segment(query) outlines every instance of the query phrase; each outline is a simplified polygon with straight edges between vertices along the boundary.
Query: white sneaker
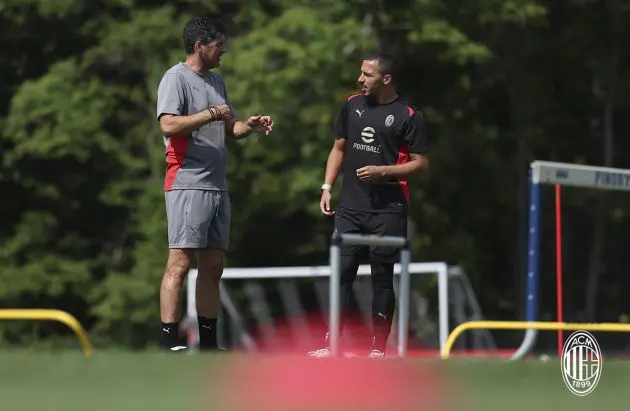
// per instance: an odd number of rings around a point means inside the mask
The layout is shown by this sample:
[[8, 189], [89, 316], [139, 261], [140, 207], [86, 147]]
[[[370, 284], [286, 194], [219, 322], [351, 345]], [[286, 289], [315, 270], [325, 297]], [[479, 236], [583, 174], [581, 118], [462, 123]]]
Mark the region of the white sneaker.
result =
[[375, 349], [372, 349], [368, 355], [368, 358], [373, 359], [380, 359], [385, 358], [385, 353], [382, 351]]
[[331, 356], [331, 351], [327, 348], [324, 348], [320, 349], [308, 352], [307, 355], [308, 357], [321, 358], [327, 358]]
[[185, 346], [175, 346], [170, 348], [170, 351], [178, 351], [185, 350], [189, 347]]

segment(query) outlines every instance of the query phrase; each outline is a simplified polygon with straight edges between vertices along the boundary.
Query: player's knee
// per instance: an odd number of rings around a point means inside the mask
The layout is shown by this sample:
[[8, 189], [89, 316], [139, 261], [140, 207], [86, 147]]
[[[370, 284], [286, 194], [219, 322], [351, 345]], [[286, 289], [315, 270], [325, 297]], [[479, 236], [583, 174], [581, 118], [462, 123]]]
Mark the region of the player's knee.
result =
[[166, 268], [165, 272], [165, 276], [172, 280], [183, 281], [191, 267], [192, 261], [190, 253], [187, 250], [174, 249], [170, 250]]
[[393, 280], [394, 264], [390, 263], [371, 263], [372, 281], [375, 288], [382, 289], [393, 290]]
[[211, 248], [199, 251], [197, 259], [198, 259], [198, 275], [201, 276], [206, 277], [211, 280], [218, 282], [222, 275], [224, 268], [224, 258], [225, 254], [222, 250]]

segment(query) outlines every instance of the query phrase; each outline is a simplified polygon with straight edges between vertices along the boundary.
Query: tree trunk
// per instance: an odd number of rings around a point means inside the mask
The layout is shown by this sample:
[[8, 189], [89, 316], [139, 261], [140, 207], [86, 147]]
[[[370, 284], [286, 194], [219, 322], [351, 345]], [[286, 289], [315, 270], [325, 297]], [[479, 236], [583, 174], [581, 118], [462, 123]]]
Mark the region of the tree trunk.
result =
[[517, 235], [513, 272], [514, 278], [514, 295], [519, 304], [515, 307], [519, 318], [525, 319], [526, 313], [526, 306], [523, 302], [523, 298], [526, 294], [528, 279], [527, 267], [528, 253], [529, 168], [530, 156], [528, 144], [528, 128], [530, 124], [532, 98], [530, 93], [529, 74], [524, 64], [524, 34], [521, 28], [513, 26], [503, 45], [509, 102], [510, 133], [515, 145], [516, 185], [517, 223], [515, 228]]
[[[605, 192], [599, 197], [596, 208], [593, 239], [589, 262], [589, 268], [585, 299], [586, 303], [586, 320], [593, 323], [596, 319], [597, 298], [603, 262], [603, 255], [607, 233], [606, 222], [606, 215], [609, 206]], [[614, 140], [614, 125], [615, 91], [617, 83], [619, 48], [616, 43], [612, 48], [605, 68], [606, 86], [603, 98], [603, 136], [604, 166], [613, 167]]]

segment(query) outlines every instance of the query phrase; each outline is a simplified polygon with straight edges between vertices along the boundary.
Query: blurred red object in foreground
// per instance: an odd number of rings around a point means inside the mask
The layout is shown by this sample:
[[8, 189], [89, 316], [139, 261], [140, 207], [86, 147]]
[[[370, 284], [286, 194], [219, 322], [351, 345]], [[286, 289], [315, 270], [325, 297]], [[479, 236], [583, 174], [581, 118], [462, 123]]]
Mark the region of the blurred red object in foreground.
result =
[[211, 397], [205, 397], [210, 409], [217, 410], [247, 411], [252, 410], [262, 411], [266, 410], [281, 411], [295, 410], [314, 411], [350, 411], [393, 410], [400, 411], [447, 410], [448, 393], [444, 373], [439, 365], [399, 359], [387, 359], [373, 360], [364, 358], [316, 359], [292, 356], [272, 356], [266, 357], [238, 357], [228, 362], [227, 367], [217, 377], [207, 392]]

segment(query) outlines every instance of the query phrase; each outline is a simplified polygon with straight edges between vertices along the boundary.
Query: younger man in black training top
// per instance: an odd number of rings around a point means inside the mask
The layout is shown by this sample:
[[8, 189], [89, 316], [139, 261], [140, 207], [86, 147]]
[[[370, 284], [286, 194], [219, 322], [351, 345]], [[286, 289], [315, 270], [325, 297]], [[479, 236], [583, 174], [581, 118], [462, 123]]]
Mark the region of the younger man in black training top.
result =
[[[328, 157], [320, 205], [323, 214], [335, 217], [335, 230], [341, 233], [370, 234], [393, 236], [407, 236], [407, 219], [409, 196], [407, 177], [428, 171], [426, 123], [422, 113], [410, 107], [401, 101], [393, 84], [394, 57], [385, 53], [379, 53], [363, 59], [359, 79], [362, 93], [350, 96], [343, 106], [335, 128], [336, 139]], [[373, 342], [369, 357], [374, 358], [384, 357], [387, 340], [390, 332], [395, 305], [395, 296], [393, 286], [393, 266], [399, 259], [399, 252], [396, 248], [353, 246], [345, 246], [341, 252], [341, 286], [342, 310], [346, 309], [359, 265], [367, 258], [371, 266], [373, 293], [372, 311], [373, 321]], [[340, 172], [344, 175], [339, 210], [335, 213], [331, 208], [331, 190]], [[327, 347], [308, 353], [314, 357], [325, 357], [331, 355]]]

